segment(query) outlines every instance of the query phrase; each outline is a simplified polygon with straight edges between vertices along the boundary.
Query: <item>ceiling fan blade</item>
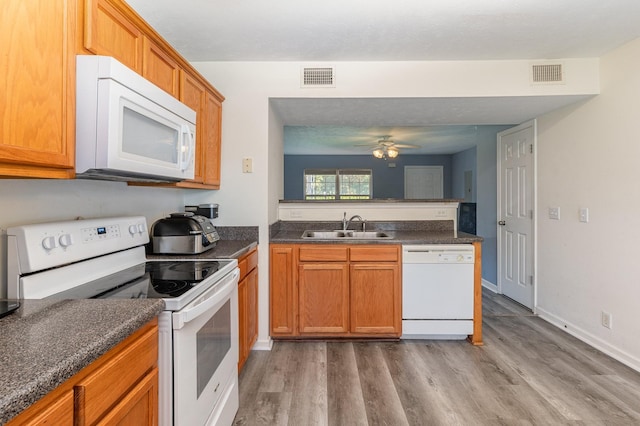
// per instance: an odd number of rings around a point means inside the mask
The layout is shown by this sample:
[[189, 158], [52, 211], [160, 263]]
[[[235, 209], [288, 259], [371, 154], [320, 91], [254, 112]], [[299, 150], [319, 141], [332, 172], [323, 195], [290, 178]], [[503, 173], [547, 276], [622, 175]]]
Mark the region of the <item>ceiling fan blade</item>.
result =
[[397, 148], [411, 149], [415, 148], [419, 148], [421, 147], [417, 145], [407, 144], [394, 144], [393, 146]]

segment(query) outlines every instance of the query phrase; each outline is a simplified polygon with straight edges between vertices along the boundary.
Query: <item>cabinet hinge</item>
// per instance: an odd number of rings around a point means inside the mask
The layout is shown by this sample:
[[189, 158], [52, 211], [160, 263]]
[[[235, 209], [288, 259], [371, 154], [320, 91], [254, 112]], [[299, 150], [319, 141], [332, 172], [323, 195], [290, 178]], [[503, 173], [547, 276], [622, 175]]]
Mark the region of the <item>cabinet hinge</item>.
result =
[[534, 285], [534, 277], [533, 275], [529, 275], [529, 285]]
[[530, 154], [533, 154], [533, 144], [530, 144]]

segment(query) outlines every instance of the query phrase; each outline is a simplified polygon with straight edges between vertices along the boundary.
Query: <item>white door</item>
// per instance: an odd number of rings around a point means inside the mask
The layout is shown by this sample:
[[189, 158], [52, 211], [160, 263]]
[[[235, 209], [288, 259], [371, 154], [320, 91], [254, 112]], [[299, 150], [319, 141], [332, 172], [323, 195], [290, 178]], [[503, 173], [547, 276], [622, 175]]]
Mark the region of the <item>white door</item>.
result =
[[405, 194], [404, 199], [439, 199], [443, 198], [443, 166], [405, 166], [404, 172]]
[[497, 161], [498, 179], [498, 288], [501, 293], [527, 307], [533, 310], [535, 293], [534, 282], [534, 157], [536, 130], [536, 121], [530, 121], [508, 130], [498, 133]]

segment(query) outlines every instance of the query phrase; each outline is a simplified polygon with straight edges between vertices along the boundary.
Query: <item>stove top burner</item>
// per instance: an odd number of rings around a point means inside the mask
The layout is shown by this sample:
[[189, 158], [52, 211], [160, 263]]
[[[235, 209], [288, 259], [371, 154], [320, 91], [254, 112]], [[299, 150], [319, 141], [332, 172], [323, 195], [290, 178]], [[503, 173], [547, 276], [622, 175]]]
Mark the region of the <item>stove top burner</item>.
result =
[[152, 280], [151, 283], [155, 292], [161, 295], [161, 297], [176, 297], [182, 294], [187, 291], [192, 287], [189, 283], [185, 281], [171, 280]]

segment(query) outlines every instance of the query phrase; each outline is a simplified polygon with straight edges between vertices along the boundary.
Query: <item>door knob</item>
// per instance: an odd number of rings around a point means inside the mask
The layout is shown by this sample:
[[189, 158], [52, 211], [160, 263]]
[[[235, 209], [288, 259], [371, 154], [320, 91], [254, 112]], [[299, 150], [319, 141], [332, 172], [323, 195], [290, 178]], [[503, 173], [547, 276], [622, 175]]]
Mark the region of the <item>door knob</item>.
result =
[[505, 224], [507, 223], [503, 220], [502, 220], [498, 222], [498, 225], [503, 226], [507, 225]]

